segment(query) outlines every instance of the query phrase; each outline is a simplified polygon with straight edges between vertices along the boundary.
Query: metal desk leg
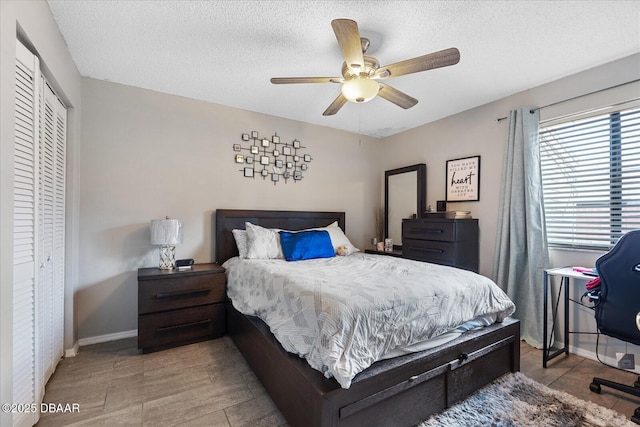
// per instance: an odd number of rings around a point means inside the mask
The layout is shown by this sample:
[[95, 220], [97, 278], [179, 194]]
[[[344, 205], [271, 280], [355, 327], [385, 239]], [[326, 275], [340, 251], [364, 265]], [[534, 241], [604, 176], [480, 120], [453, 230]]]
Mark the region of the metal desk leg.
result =
[[[569, 292], [569, 277], [562, 276], [560, 282], [554, 309], [553, 310], [551, 331], [549, 331], [547, 325], [548, 310], [547, 301], [550, 291], [549, 276], [545, 270], [544, 279], [544, 304], [543, 311], [544, 315], [543, 336], [544, 340], [543, 345], [543, 368], [547, 368], [547, 362], [564, 353], [569, 354], [568, 344], [569, 342], [569, 316], [568, 312]], [[564, 286], [564, 329], [565, 335], [563, 348], [557, 349], [552, 353], [552, 346], [554, 338], [554, 333], [556, 325], [557, 315], [560, 305], [560, 300], [563, 293]]]
[[564, 282], [564, 346], [565, 354], [568, 355], [569, 353], [569, 277], [564, 276], [562, 279]]
[[548, 315], [548, 283], [549, 279], [547, 271], [544, 271], [543, 301], [543, 349], [542, 353], [543, 359], [543, 368], [547, 368], [548, 353], [549, 351], [547, 341], [548, 343], [548, 327], [547, 323]]

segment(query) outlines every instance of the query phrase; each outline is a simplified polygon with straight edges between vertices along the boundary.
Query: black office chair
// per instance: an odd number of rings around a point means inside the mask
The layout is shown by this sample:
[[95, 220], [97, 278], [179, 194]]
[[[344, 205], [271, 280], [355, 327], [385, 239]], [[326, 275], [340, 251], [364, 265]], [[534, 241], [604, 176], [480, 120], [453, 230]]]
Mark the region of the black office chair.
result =
[[[601, 280], [599, 300], [595, 308], [595, 315], [598, 329], [601, 333], [633, 344], [640, 345], [640, 230], [633, 230], [623, 235], [611, 250], [597, 259], [596, 268]], [[590, 391], [600, 394], [602, 385], [636, 396], [640, 398], [640, 375], [636, 382], [631, 386], [595, 377], [590, 385]], [[640, 424], [640, 406], [631, 418], [636, 424]]]

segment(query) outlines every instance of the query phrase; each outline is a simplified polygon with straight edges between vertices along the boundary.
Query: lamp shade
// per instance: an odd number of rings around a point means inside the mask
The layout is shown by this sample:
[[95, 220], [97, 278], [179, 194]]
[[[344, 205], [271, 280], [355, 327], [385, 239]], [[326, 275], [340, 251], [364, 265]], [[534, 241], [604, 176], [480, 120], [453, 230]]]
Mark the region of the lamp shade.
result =
[[341, 90], [342, 93], [349, 101], [359, 103], [366, 102], [374, 98], [378, 93], [380, 89], [380, 85], [375, 81], [368, 78], [354, 78], [354, 79], [347, 81], [342, 85]]
[[170, 219], [167, 217], [166, 219], [152, 220], [150, 225], [151, 239], [151, 243], [154, 245], [173, 245], [183, 243], [183, 231], [182, 222], [176, 219]]

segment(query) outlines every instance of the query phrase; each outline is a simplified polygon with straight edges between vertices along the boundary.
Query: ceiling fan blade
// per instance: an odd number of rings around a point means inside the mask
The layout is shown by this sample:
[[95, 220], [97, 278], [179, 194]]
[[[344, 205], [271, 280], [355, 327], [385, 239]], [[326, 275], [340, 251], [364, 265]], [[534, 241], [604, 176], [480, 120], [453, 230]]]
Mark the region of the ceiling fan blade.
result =
[[340, 109], [347, 101], [347, 100], [341, 92], [339, 95], [329, 106], [323, 113], [323, 116], [328, 116], [336, 114]]
[[382, 79], [400, 76], [404, 75], [428, 70], [457, 64], [460, 59], [460, 54], [457, 48], [450, 48], [444, 50], [399, 62], [379, 68], [375, 74], [376, 78]]
[[399, 106], [404, 109], [408, 109], [412, 107], [418, 103], [418, 100], [382, 82], [379, 82], [381, 88], [377, 95]]
[[344, 79], [337, 77], [283, 77], [281, 78], [271, 78], [270, 80], [272, 84], [287, 84], [310, 83], [342, 83]]
[[358, 27], [355, 21], [348, 19], [334, 19], [331, 23], [333, 29], [348, 67], [359, 73], [364, 71], [364, 60]]

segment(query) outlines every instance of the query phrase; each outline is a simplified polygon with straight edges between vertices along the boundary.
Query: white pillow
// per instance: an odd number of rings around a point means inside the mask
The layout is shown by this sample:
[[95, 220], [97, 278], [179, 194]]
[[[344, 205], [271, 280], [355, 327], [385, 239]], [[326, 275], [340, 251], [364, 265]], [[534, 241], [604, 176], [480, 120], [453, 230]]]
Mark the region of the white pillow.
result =
[[247, 241], [248, 245], [247, 258], [252, 259], [265, 259], [284, 258], [280, 242], [280, 238], [278, 230], [261, 227], [247, 222], [245, 224], [247, 235]]
[[325, 227], [321, 228], [317, 228], [317, 230], [325, 230], [329, 233], [334, 251], [336, 251], [341, 246], [345, 246], [347, 249], [347, 254], [349, 255], [355, 252], [359, 251], [349, 240], [339, 226], [337, 220], [331, 224]]
[[248, 238], [246, 230], [234, 229], [232, 231], [236, 245], [238, 249], [240, 258], [247, 258], [248, 248]]

